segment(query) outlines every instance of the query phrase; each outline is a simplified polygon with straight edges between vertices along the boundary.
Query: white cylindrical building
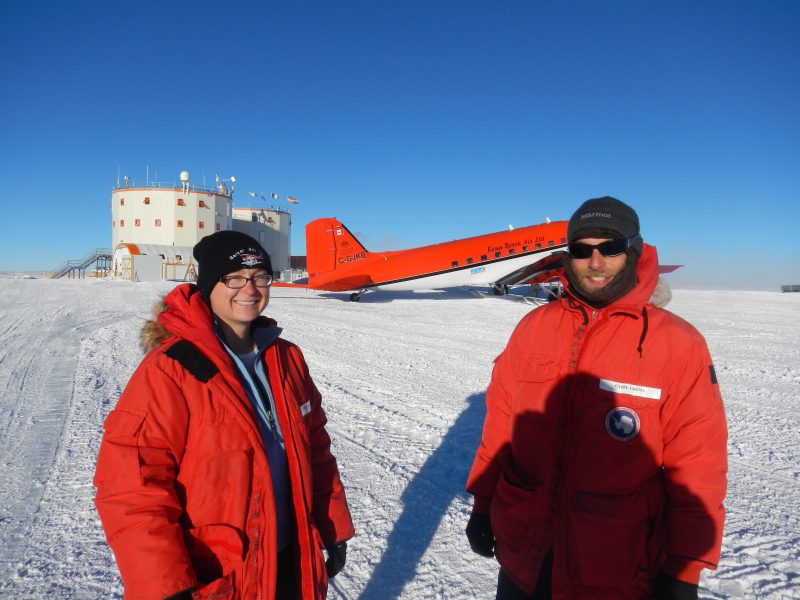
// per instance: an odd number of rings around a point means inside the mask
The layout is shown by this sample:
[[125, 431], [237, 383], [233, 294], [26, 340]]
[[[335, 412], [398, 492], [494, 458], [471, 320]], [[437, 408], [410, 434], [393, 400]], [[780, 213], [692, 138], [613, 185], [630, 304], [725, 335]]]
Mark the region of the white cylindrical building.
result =
[[190, 185], [188, 171], [180, 174], [185, 179], [180, 185], [149, 182], [140, 186], [126, 184], [113, 190], [111, 203], [112, 221], [112, 247], [116, 248], [121, 243], [193, 246], [203, 237], [218, 230], [230, 229], [232, 194], [223, 184], [216, 190]]
[[221, 230], [234, 230], [248, 234], [260, 242], [270, 255], [274, 274], [278, 274], [289, 268], [291, 214], [276, 207], [259, 209], [251, 208], [232, 208], [233, 185], [229, 188], [227, 183], [235, 180], [217, 180], [216, 188], [192, 185], [188, 171], [182, 171], [179, 176], [180, 182], [135, 184], [127, 178], [112, 191], [111, 206], [112, 220], [113, 276], [134, 281], [150, 281], [162, 279], [189, 280], [196, 276], [191, 251], [194, 245], [205, 236]]

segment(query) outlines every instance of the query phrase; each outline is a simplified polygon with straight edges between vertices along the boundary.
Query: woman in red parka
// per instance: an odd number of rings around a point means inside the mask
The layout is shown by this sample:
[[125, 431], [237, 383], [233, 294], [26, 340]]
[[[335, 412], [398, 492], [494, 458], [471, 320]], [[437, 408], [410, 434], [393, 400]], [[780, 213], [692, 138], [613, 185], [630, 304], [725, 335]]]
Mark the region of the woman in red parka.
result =
[[225, 230], [202, 239], [193, 249], [199, 268], [197, 285], [181, 284], [166, 296], [155, 319], [146, 323], [141, 340], [147, 353], [106, 421], [95, 476], [97, 509], [122, 577], [126, 598], [138, 600], [205, 598], [325, 599], [328, 580], [344, 566], [347, 541], [354, 531], [336, 461], [332, 454], [321, 399], [298, 347], [280, 338], [276, 322], [260, 315], [267, 305], [272, 278], [269, 256], [253, 237]]

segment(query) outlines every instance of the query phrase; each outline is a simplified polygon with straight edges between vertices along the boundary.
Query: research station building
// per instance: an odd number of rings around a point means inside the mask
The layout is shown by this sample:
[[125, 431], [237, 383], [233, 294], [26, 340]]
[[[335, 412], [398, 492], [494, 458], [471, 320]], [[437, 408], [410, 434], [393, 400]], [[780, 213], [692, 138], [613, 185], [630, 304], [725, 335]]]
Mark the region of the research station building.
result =
[[192, 255], [192, 248], [200, 239], [217, 231], [232, 230], [245, 233], [258, 240], [270, 255], [272, 267], [276, 276], [290, 268], [290, 237], [291, 213], [274, 206], [267, 208], [233, 207], [234, 178], [224, 180], [217, 178], [214, 188], [192, 184], [188, 171], [181, 171], [179, 183], [161, 183], [149, 182], [139, 186], [125, 178], [113, 189], [111, 201], [113, 257], [110, 276], [131, 281], [154, 281], [165, 280], [192, 281], [196, 279], [196, 264]]

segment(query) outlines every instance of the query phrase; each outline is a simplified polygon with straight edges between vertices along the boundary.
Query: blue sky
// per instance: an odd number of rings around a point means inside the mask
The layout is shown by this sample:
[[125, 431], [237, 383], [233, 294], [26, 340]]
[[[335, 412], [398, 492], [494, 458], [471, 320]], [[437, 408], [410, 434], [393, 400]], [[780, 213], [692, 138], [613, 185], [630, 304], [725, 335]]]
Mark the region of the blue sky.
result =
[[425, 1], [215, 2], [60, 2], [8, 0], [1, 3], [0, 181], [0, 271], [45, 270], [111, 243], [110, 195], [118, 174], [171, 182], [186, 168], [194, 180], [237, 177], [236, 205], [247, 205], [247, 190], [296, 196], [301, 203], [293, 207], [292, 253], [304, 254], [304, 224], [318, 217], [339, 216], [371, 251], [396, 249], [564, 218], [587, 198], [612, 194], [638, 209], [645, 240], [657, 245], [662, 262], [687, 265], [669, 276], [674, 287], [778, 290], [780, 285], [800, 282], [800, 3], [794, 1], [642, 2]]

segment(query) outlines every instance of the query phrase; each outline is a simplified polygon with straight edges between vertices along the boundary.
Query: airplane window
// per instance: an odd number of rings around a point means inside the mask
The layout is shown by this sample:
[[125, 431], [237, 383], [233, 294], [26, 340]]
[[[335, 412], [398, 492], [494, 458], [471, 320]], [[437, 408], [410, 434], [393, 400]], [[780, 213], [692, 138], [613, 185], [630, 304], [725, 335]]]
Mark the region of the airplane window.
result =
[[561, 239], [561, 243], [564, 244], [567, 242], [566, 238], [562, 237]]
[[550, 247], [554, 246], [554, 242], [551, 240], [549, 241], [548, 242], [548, 246]]
[[527, 246], [523, 246], [522, 248], [522, 252], [526, 252], [528, 251], [528, 247]]
[[466, 260], [466, 264], [471, 264], [473, 263], [473, 259], [471, 258], [467, 258]]
[[495, 252], [495, 258], [497, 258], [501, 257], [501, 252]]
[[536, 243], [535, 246], [536, 249], [540, 249], [541, 248], [541, 244], [540, 243]]
[[515, 249], [510, 249], [509, 251], [509, 255], [511, 255], [515, 254]]
[[458, 261], [452, 261], [451, 266], [453, 267], [457, 267], [458, 265]]
[[481, 256], [480, 260], [482, 261], [486, 261], [487, 259], [487, 255], [481, 255]]

